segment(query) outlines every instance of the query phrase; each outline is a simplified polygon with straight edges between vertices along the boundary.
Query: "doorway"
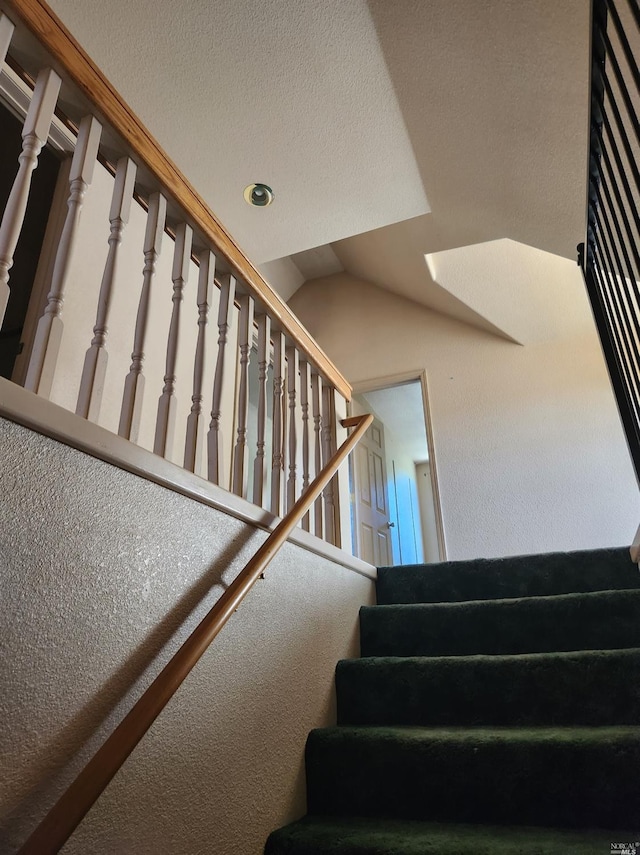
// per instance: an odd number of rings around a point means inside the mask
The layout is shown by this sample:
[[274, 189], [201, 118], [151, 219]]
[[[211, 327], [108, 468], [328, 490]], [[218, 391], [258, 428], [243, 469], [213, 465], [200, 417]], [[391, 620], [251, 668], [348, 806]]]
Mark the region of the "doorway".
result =
[[[391, 552], [389, 564], [402, 565], [446, 560], [446, 551], [428, 406], [426, 375], [422, 371], [405, 375], [385, 378], [356, 386], [351, 407], [354, 415], [370, 411], [376, 420], [364, 440], [363, 450], [355, 454], [351, 474], [353, 548], [355, 555], [377, 566], [386, 566], [385, 555]], [[372, 517], [370, 507], [376, 501], [386, 513], [386, 520], [380, 513]], [[375, 427], [380, 439], [377, 444], [369, 434]], [[375, 457], [375, 445], [379, 448], [380, 462]], [[376, 491], [383, 494], [383, 498], [376, 498]]]

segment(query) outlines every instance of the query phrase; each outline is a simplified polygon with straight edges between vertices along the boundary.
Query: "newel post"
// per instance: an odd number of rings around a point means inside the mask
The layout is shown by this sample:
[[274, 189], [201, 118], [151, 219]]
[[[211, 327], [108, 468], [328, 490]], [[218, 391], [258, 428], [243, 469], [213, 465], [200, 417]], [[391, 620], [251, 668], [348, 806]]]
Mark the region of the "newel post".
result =
[[[335, 544], [347, 552], [352, 552], [351, 494], [349, 472], [349, 461], [345, 461], [338, 470], [334, 478], [334, 498], [336, 523], [335, 530]], [[342, 426], [341, 421], [347, 418], [347, 400], [335, 389], [333, 389], [334, 399], [333, 407], [335, 418], [334, 430], [336, 447], [340, 447], [347, 438], [348, 432], [346, 428]]]

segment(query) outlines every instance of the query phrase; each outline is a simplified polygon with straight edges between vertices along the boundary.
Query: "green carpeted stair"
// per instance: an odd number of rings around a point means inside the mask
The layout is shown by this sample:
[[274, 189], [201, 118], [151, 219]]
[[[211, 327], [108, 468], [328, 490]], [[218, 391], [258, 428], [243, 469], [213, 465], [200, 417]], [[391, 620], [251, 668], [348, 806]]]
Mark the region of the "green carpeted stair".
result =
[[451, 656], [481, 654], [509, 654], [621, 648], [631, 646], [640, 648], [640, 590], [622, 590], [541, 597], [433, 604], [386, 605], [363, 608], [360, 615], [362, 656]]
[[379, 605], [361, 609], [361, 659], [337, 663], [338, 726], [312, 731], [306, 749], [308, 816], [271, 834], [264, 855], [418, 855], [422, 853], [458, 855], [609, 855], [612, 843], [640, 841], [640, 575], [623, 548], [587, 552], [380, 569], [377, 587]]

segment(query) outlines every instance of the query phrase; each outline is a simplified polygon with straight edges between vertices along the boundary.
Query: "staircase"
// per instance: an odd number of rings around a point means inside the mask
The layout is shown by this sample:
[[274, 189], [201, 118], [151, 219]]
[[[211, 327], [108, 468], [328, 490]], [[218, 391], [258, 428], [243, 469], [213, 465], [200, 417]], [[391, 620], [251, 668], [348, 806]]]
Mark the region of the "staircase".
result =
[[308, 816], [271, 834], [264, 855], [426, 855], [601, 855], [640, 848], [640, 575], [623, 548], [380, 569], [377, 587], [378, 605], [361, 609], [361, 659], [339, 662], [336, 675], [339, 726], [312, 731], [306, 749]]

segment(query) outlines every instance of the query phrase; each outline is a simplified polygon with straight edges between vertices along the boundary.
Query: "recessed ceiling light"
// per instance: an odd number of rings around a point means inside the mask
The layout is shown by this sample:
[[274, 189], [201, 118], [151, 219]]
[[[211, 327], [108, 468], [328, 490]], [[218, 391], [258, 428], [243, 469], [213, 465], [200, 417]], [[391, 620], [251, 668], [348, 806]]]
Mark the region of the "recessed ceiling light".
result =
[[244, 193], [244, 200], [250, 205], [258, 207], [265, 207], [271, 204], [274, 200], [274, 194], [272, 189], [268, 185], [261, 183], [252, 183], [245, 188]]

